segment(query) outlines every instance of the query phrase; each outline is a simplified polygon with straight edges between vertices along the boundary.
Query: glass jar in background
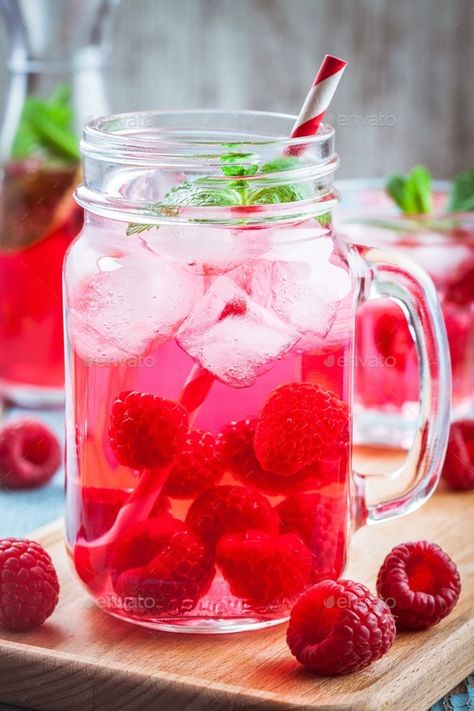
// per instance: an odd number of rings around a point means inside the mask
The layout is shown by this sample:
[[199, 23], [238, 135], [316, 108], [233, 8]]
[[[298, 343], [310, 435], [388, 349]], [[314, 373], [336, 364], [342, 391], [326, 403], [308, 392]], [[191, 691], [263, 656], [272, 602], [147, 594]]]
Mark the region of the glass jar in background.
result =
[[[370, 248], [360, 253], [337, 238], [332, 229], [331, 212], [337, 201], [332, 178], [338, 164], [332, 127], [322, 126], [315, 137], [285, 140], [296, 118], [267, 112], [197, 112], [119, 114], [89, 123], [83, 136], [84, 182], [75, 193], [86, 214], [84, 228], [67, 253], [64, 273], [67, 346], [66, 421], [67, 443], [67, 547], [79, 576], [101, 610], [139, 625], [173, 631], [216, 633], [261, 628], [284, 621], [297, 597], [316, 580], [339, 577], [344, 570], [350, 536], [356, 526], [397, 516], [421, 505], [436, 486], [447, 440], [449, 415], [449, 372], [446, 337], [435, 291], [424, 273], [408, 261]], [[388, 501], [366, 504], [365, 492], [374, 478], [353, 473], [351, 464], [354, 327], [357, 305], [365, 300], [370, 287], [383, 296], [402, 299], [414, 324], [421, 363], [419, 434], [400, 473], [404, 493]]]
[[[474, 213], [456, 214], [443, 212], [447, 194], [447, 185], [435, 184], [434, 198], [435, 214], [419, 216], [400, 216], [379, 183], [368, 184], [361, 181], [346, 181], [340, 186], [344, 197], [337, 214], [339, 232], [352, 243], [393, 250], [410, 258], [428, 273], [433, 281], [440, 300], [448, 338], [452, 371], [452, 419], [460, 419], [474, 415]], [[384, 299], [371, 299], [360, 308], [357, 318], [356, 336], [358, 354], [355, 371], [355, 437], [357, 442], [408, 446], [414, 433], [419, 392], [419, 366], [413, 335], [401, 307]]]
[[0, 133], [0, 398], [21, 406], [51, 406], [63, 403], [64, 366], [62, 324], [61, 271], [65, 250], [81, 228], [83, 218], [81, 209], [73, 200], [74, 189], [81, 180], [80, 156], [78, 142], [83, 123], [88, 116], [107, 113], [103, 78], [109, 22], [112, 8], [116, 3], [108, 0], [34, 0], [3, 0], [0, 6], [9, 40], [8, 77]]

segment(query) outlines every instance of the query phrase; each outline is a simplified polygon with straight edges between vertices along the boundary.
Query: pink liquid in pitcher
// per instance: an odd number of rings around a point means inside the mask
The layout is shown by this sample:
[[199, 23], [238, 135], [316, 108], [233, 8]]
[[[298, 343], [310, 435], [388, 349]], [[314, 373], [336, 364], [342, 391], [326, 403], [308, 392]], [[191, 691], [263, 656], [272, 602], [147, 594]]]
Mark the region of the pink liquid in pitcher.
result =
[[[311, 221], [271, 230], [206, 230], [200, 225], [201, 240], [178, 227], [163, 226], [142, 236], [124, 238], [125, 225], [91, 218], [70, 252], [66, 271], [71, 382], [68, 398], [71, 409], [68, 430], [68, 542], [78, 573], [100, 607], [115, 615], [151, 626], [235, 630], [285, 618], [300, 592], [319, 579], [339, 577], [345, 565], [349, 524], [350, 400], [353, 300], [351, 283], [344, 253], [328, 232]], [[141, 514], [115, 537], [114, 527], [142, 473], [120, 463], [111, 441], [111, 416], [117, 401], [131, 392], [147, 393], [179, 403], [187, 382], [202, 374], [206, 383], [193, 408], [189, 403], [189, 439], [203, 443], [192, 454], [175, 460], [146, 517]], [[283, 407], [301, 383], [332, 407], [317, 415], [326, 434], [321, 456], [297, 472], [277, 471], [263, 467], [253, 439], [267, 402], [283, 387]], [[212, 256], [205, 241], [215, 238]]]
[[[0, 385], [5, 394], [20, 402], [25, 398], [25, 404], [48, 403], [48, 396], [43, 400], [42, 391], [61, 391], [64, 383], [64, 370], [62, 309], [62, 264], [66, 250], [82, 226], [82, 210], [73, 201], [72, 192], [74, 173], [71, 169], [48, 168], [33, 160], [12, 163], [5, 168], [1, 202], [2, 216], [0, 240]], [[24, 392], [36, 392], [36, 397], [24, 396]]]

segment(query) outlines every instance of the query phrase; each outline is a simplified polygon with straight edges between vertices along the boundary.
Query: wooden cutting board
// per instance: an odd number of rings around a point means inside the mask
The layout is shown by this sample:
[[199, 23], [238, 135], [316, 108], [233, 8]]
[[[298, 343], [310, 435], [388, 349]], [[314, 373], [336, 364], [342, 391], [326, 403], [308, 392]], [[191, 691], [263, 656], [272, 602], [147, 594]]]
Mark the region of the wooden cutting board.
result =
[[[48, 549], [59, 572], [62, 588], [59, 606], [50, 620], [41, 628], [29, 633], [0, 632], [0, 700], [44, 711], [139, 711], [143, 710], [190, 711], [219, 711], [239, 709], [346, 711], [424, 711], [450, 690], [474, 669], [474, 532], [473, 528], [474, 494], [457, 494], [441, 490], [421, 510], [402, 519], [359, 531], [353, 539], [350, 565], [345, 575], [373, 586], [377, 570], [386, 553], [397, 543], [412, 539], [428, 538], [437, 542], [456, 560], [462, 575], [463, 593], [452, 615], [433, 629], [424, 632], [400, 634], [388, 656], [363, 672], [340, 678], [318, 678], [304, 671], [292, 657], [285, 643], [285, 625], [256, 632], [218, 636], [174, 635], [141, 629], [110, 617], [94, 607], [72, 573], [64, 551], [61, 524], [56, 523], [31, 535]], [[373, 471], [378, 469], [378, 460], [371, 459]]]

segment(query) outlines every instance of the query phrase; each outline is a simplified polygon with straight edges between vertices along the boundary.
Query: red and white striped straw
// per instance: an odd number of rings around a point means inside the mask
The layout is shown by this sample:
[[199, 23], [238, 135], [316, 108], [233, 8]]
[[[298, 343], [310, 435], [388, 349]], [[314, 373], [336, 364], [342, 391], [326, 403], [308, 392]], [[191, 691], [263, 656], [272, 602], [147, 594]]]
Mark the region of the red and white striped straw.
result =
[[334, 94], [346, 66], [347, 62], [341, 59], [331, 55], [326, 55], [319, 69], [312, 86], [301, 109], [300, 113], [289, 137], [294, 138], [314, 135], [317, 131]]

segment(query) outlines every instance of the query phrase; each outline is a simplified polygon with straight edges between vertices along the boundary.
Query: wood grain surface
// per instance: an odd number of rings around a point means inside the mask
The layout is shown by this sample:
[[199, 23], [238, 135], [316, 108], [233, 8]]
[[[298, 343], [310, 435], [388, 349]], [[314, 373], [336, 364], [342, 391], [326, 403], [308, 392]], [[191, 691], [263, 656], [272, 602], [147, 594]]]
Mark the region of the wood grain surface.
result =
[[[354, 537], [346, 576], [365, 582], [373, 588], [377, 569], [391, 547], [404, 540], [428, 538], [437, 542], [456, 560], [462, 575], [463, 593], [452, 615], [433, 629], [424, 632], [400, 634], [388, 656], [363, 672], [339, 679], [315, 677], [303, 670], [292, 657], [285, 643], [285, 626], [242, 634], [216, 636], [176, 635], [138, 628], [112, 618], [95, 608], [74, 577], [64, 551], [61, 524], [57, 523], [36, 533], [34, 537], [48, 548], [60, 573], [62, 591], [59, 606], [50, 620], [40, 629], [24, 634], [3, 632], [0, 637], [0, 700], [46, 711], [139, 711], [151, 708], [176, 711], [220, 711], [236, 709], [347, 711], [423, 711], [450, 690], [474, 668], [474, 538], [472, 534], [473, 494], [460, 495], [441, 490], [419, 511], [399, 520], [360, 530]], [[365, 455], [359, 458], [359, 467], [384, 468], [388, 462]]]

